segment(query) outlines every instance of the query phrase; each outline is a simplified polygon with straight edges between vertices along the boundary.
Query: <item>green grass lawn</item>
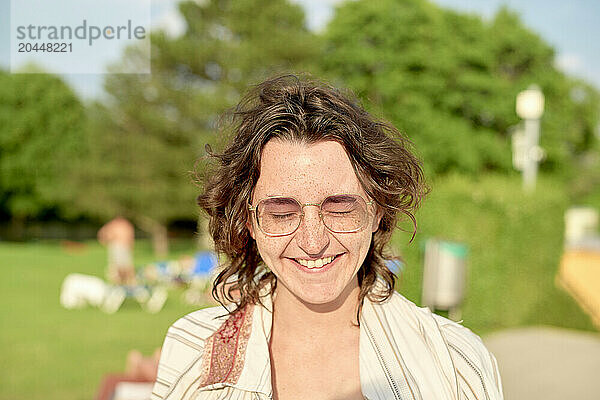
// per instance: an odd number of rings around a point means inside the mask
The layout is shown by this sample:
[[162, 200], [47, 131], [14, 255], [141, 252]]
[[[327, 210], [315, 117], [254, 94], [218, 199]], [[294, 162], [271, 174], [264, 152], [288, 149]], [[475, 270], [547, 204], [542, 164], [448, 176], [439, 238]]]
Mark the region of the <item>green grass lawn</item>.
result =
[[[26, 244], [0, 243], [0, 256], [3, 277], [0, 281], [0, 292], [2, 296], [0, 322], [2, 329], [0, 334], [1, 362], [4, 371], [0, 380], [0, 400], [37, 399], [92, 399], [104, 373], [123, 371], [127, 351], [134, 348], [148, 354], [161, 345], [168, 326], [178, 318], [198, 307], [186, 305], [180, 300], [181, 291], [172, 291], [163, 311], [154, 315], [143, 312], [137, 302], [126, 302], [115, 315], [107, 315], [96, 309], [66, 310], [59, 305], [59, 294], [62, 281], [67, 274], [77, 272], [103, 277], [106, 256], [103, 248], [94, 243], [87, 244], [86, 248], [74, 253], [65, 251], [58, 243], [30, 243]], [[136, 264], [152, 260], [152, 253], [147, 241], [136, 245], [135, 256]], [[172, 257], [185, 252], [192, 254], [194, 250], [192, 241], [176, 244]]]
[[[406, 259], [406, 269], [398, 289], [411, 300], [419, 302], [422, 267], [422, 243], [428, 236], [466, 243], [469, 247], [468, 293], [463, 311], [464, 324], [480, 334], [513, 326], [543, 324], [588, 330], [594, 329], [589, 319], [565, 293], [555, 287], [554, 278], [562, 249], [563, 213], [568, 204], [564, 190], [554, 182], [541, 181], [534, 196], [521, 195], [519, 179], [489, 176], [479, 181], [456, 176], [432, 183], [433, 191], [418, 216], [420, 232], [413, 243], [408, 245], [409, 234], [398, 233], [393, 242]], [[126, 303], [115, 315], [107, 315], [95, 309], [65, 310], [59, 306], [60, 285], [66, 274], [76, 272], [103, 277], [106, 256], [103, 248], [92, 242], [78, 252], [69, 252], [53, 241], [23, 244], [0, 243], [1, 292], [0, 313], [0, 365], [4, 366], [0, 381], [0, 400], [80, 400], [92, 398], [104, 373], [123, 371], [127, 351], [135, 347], [148, 355], [161, 344], [168, 326], [179, 317], [196, 308], [180, 301], [181, 291], [172, 291], [163, 311], [155, 315], [144, 313], [136, 302]], [[153, 260], [148, 241], [136, 245], [135, 260], [139, 264]], [[171, 258], [194, 251], [193, 242], [173, 243]]]

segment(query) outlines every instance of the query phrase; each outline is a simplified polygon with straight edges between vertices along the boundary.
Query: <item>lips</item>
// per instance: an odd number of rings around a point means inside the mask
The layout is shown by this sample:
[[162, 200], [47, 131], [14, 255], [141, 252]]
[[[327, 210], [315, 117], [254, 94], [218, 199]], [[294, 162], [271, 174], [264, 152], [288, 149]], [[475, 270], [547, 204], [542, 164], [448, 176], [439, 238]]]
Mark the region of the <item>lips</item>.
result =
[[341, 254], [338, 255], [319, 258], [320, 259], [311, 259], [311, 260], [296, 258], [290, 258], [297, 266], [304, 270], [309, 270], [307, 271], [314, 272], [324, 270], [328, 267], [334, 264]]
[[328, 263], [332, 262], [335, 257], [336, 256], [332, 256], [330, 257], [326, 257], [314, 260], [296, 259], [294, 260], [297, 262], [303, 266], [304, 266], [310, 269], [317, 268], [321, 268], [325, 265], [330, 264]]

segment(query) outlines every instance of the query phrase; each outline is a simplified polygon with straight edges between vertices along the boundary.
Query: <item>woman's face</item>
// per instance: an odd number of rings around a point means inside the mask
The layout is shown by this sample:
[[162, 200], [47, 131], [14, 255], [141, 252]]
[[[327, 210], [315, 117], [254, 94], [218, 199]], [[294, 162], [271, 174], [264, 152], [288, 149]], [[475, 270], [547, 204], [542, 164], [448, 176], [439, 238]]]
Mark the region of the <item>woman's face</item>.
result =
[[[304, 217], [298, 229], [290, 235], [275, 237], [265, 235], [258, 227], [254, 218], [248, 224], [249, 233], [256, 241], [259, 252], [264, 262], [278, 278], [277, 295], [292, 295], [307, 304], [325, 304], [335, 302], [341, 295], [358, 286], [357, 273], [367, 254], [371, 241], [372, 233], [378, 229], [380, 216], [375, 216], [375, 205], [367, 206], [368, 222], [363, 229], [352, 233], [333, 233], [325, 227], [319, 216], [319, 208], [315, 206], [304, 206]], [[343, 146], [333, 141], [324, 141], [309, 145], [276, 140], [268, 141], [264, 148], [261, 157], [260, 176], [255, 187], [251, 202], [254, 207], [260, 200], [271, 197], [293, 197], [302, 204], [313, 203], [320, 204], [326, 197], [336, 194], [358, 194], [366, 200], [370, 200], [361, 186]], [[325, 262], [322, 267], [314, 268], [302, 266], [313, 260], [317, 266]]]

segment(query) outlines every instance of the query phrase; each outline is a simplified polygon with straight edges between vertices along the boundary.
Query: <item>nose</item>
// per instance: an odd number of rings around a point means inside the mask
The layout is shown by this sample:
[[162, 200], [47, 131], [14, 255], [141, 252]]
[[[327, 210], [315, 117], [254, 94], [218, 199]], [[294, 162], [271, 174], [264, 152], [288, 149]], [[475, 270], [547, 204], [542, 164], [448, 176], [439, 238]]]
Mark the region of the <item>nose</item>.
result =
[[308, 255], [312, 257], [318, 257], [323, 254], [329, 245], [330, 239], [328, 232], [319, 215], [319, 211], [318, 207], [304, 207], [304, 216], [300, 226], [297, 231], [295, 237], [298, 246]]

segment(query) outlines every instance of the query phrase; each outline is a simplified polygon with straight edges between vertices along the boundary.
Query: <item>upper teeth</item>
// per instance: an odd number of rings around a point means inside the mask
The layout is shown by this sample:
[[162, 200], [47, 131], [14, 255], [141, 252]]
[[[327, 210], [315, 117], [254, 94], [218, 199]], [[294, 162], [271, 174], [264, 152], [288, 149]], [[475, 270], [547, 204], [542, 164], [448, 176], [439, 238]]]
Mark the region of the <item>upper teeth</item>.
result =
[[327, 264], [331, 262], [335, 257], [327, 257], [315, 260], [310, 260], [296, 259], [297, 262], [302, 265], [310, 269], [315, 268], [320, 268]]

